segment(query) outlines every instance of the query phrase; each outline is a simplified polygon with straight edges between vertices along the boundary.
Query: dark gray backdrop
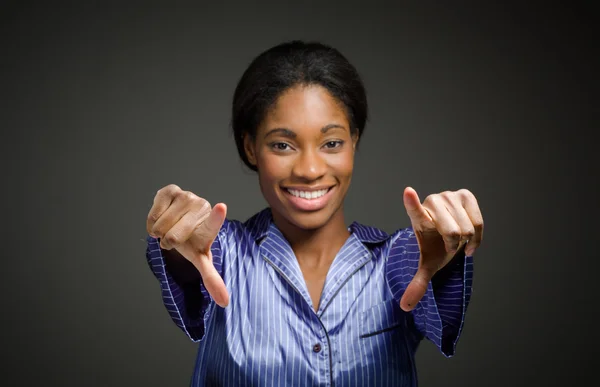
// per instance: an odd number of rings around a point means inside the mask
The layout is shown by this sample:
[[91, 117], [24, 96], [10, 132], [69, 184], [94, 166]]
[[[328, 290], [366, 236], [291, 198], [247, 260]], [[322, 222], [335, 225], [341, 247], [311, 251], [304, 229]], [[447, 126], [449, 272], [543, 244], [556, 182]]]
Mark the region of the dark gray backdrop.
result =
[[210, 200], [227, 202], [231, 218], [245, 219], [265, 206], [254, 175], [243, 170], [228, 129], [230, 101], [236, 82], [250, 60], [262, 50], [288, 39], [316, 39], [336, 46], [358, 67], [367, 85], [372, 113], [357, 158], [355, 177], [347, 202], [347, 218], [391, 230], [410, 225], [401, 200], [404, 186], [414, 186], [423, 199], [431, 193], [468, 187], [479, 200], [486, 224], [484, 242], [476, 256], [474, 294], [456, 356], [447, 360], [425, 341], [417, 356], [421, 386], [576, 385], [598, 365], [594, 320], [595, 237], [597, 198], [587, 188], [599, 175], [589, 151], [594, 145], [588, 130], [598, 128], [598, 100], [592, 32], [593, 15], [590, 7], [538, 8], [512, 5], [400, 2], [324, 5], [317, 2], [301, 5], [273, 2], [268, 5], [149, 2], [90, 2], [65, 5], [4, 0], [0, 8], [1, 42], [3, 197], [3, 238], [2, 385], [121, 386], [186, 386], [192, 371], [196, 348], [170, 320], [162, 304], [158, 284], [144, 263], [145, 218], [157, 189], [173, 182]]

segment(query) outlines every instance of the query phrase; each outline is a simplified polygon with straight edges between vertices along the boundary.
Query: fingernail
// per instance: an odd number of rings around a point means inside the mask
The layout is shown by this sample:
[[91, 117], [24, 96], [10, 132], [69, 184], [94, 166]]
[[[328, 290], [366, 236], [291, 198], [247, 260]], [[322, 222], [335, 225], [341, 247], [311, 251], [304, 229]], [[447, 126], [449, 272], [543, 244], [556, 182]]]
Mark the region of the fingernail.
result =
[[401, 309], [406, 312], [410, 312], [412, 309], [412, 304], [407, 302], [406, 307], [402, 307], [401, 305]]
[[215, 300], [215, 301], [221, 308], [225, 308], [228, 304], [228, 302], [223, 298], [218, 299], [220, 300]]
[[221, 307], [224, 308], [226, 307], [228, 303], [227, 300], [227, 295], [226, 291], [220, 290], [216, 292], [214, 299], [217, 304]]

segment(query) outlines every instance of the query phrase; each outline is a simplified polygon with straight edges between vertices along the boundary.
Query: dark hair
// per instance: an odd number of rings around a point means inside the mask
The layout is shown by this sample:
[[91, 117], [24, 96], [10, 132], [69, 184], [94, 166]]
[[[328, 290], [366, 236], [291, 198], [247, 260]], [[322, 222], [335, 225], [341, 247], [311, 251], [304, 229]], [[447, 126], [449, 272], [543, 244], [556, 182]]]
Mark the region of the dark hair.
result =
[[263, 52], [253, 60], [243, 74], [235, 90], [233, 98], [231, 124], [239, 155], [246, 166], [255, 171], [256, 167], [248, 162], [244, 149], [244, 135], [247, 134], [254, 138], [258, 127], [279, 96], [289, 88], [299, 85], [319, 85], [328, 90], [331, 94], [345, 108], [352, 132], [359, 134], [360, 140], [366, 124], [368, 112], [366, 93], [363, 83], [355, 67], [336, 49], [318, 42], [305, 42], [297, 40], [280, 44]]

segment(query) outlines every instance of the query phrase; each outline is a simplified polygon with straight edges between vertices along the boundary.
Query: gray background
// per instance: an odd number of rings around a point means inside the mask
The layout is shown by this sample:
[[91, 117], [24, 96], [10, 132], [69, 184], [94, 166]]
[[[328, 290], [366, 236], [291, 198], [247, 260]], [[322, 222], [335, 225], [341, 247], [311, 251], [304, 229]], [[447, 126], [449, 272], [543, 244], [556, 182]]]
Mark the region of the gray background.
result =
[[483, 244], [476, 254], [474, 294], [456, 356], [447, 360], [428, 342], [423, 342], [417, 357], [421, 386], [576, 385], [598, 367], [597, 340], [591, 314], [597, 308], [594, 288], [598, 255], [596, 226], [597, 198], [589, 189], [599, 173], [590, 129], [598, 129], [598, 94], [591, 23], [598, 19], [589, 6], [528, 8], [523, 5], [410, 2], [319, 4], [232, 4], [123, 2], [47, 3], [3, 1], [0, 8], [1, 115], [3, 172], [2, 385], [119, 386], [186, 386], [192, 372], [196, 348], [170, 320], [161, 302], [159, 286], [144, 262], [145, 218], [157, 189], [173, 182], [214, 202], [227, 202], [230, 218], [245, 219], [265, 206], [254, 175], [241, 167], [228, 127], [231, 97], [236, 83], [250, 60], [262, 50], [288, 39], [317, 39], [339, 48], [360, 70], [368, 89], [371, 115], [357, 159], [353, 185], [347, 199], [347, 218], [391, 231], [410, 224], [401, 200], [404, 186], [413, 186], [423, 199], [431, 193], [468, 187], [479, 200], [486, 226]]

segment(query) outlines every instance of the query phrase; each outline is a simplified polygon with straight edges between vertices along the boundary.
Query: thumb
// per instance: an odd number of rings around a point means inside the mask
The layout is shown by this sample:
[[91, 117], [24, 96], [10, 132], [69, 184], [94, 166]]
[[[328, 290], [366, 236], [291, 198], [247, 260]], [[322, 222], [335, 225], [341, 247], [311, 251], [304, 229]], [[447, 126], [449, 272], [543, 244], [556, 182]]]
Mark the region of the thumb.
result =
[[403, 194], [403, 200], [405, 208], [410, 219], [413, 224], [420, 223], [424, 221], [431, 221], [431, 218], [428, 213], [425, 209], [421, 204], [419, 197], [416, 191], [411, 187], [406, 187]]
[[209, 250], [226, 218], [227, 208], [224, 203], [217, 203], [212, 209], [208, 215], [197, 227], [190, 238], [190, 241], [196, 246], [201, 249]]
[[225, 204], [219, 203], [213, 207], [209, 215], [195, 231], [189, 241], [195, 246], [197, 246], [197, 251], [201, 251], [206, 252], [198, 255], [192, 262], [199, 272], [202, 278], [203, 283], [207, 291], [213, 298], [217, 304], [223, 307], [227, 306], [229, 302], [228, 292], [223, 280], [215, 268], [212, 259], [211, 246], [217, 236], [220, 229], [223, 224], [226, 217], [227, 208]]
[[427, 291], [428, 285], [435, 272], [435, 271], [423, 266], [417, 270], [415, 275], [407, 287], [400, 301], [400, 306], [404, 311], [408, 312], [414, 309], [419, 301], [421, 300]]

